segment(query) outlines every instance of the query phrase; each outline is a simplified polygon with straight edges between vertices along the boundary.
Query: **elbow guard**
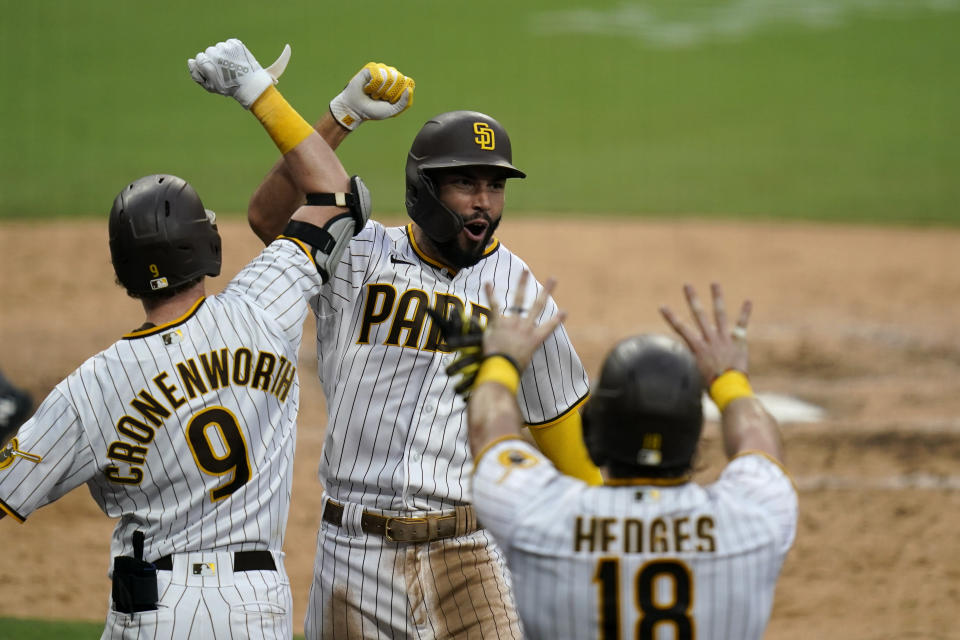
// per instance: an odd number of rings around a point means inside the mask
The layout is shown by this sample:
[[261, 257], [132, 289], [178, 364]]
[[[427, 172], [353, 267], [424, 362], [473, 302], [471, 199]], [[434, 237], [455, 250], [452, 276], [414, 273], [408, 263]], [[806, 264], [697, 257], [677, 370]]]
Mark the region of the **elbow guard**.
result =
[[332, 206], [349, 208], [349, 212], [354, 222], [353, 236], [361, 232], [369, 218], [371, 210], [371, 201], [369, 192], [360, 176], [353, 176], [350, 180], [351, 193], [311, 193], [306, 195], [306, 205], [311, 206]]
[[309, 223], [295, 220], [289, 222], [283, 231], [284, 236], [297, 239], [307, 244], [311, 249], [311, 254], [324, 283], [328, 282], [334, 272], [342, 254], [352, 237], [363, 229], [370, 216], [370, 195], [361, 178], [354, 176], [351, 180], [351, 193], [312, 193], [307, 195], [307, 206], [333, 206], [349, 208], [349, 212], [336, 215], [324, 224], [322, 228]]

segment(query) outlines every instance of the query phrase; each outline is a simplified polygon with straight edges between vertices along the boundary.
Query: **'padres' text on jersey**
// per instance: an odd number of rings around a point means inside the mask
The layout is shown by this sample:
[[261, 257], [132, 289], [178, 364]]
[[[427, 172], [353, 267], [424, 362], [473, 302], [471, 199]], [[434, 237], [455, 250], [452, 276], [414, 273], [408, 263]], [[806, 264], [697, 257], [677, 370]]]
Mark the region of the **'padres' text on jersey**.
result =
[[522, 620], [531, 637], [585, 639], [760, 639], [769, 619], [776, 581], [796, 531], [797, 495], [790, 479], [779, 465], [760, 453], [744, 454], [731, 461], [714, 484], [704, 487], [695, 483], [591, 487], [556, 470], [537, 450], [517, 438], [494, 443], [478, 460], [474, 481], [474, 503], [478, 516], [505, 551]]
[[275, 241], [237, 275], [219, 295], [201, 299], [182, 318], [168, 324], [133, 332], [84, 363], [55, 388], [17, 435], [16, 453], [0, 466], [0, 508], [19, 520], [85, 482], [100, 508], [109, 516], [121, 518], [112, 536], [111, 556], [132, 555], [131, 536], [137, 528], [145, 533], [144, 557], [150, 559], [176, 553], [204, 550], [240, 551], [258, 549], [281, 550], [288, 511], [299, 394], [296, 363], [305, 319], [322, 284], [315, 263], [297, 242], [285, 239]]
[[[452, 358], [426, 311], [428, 306], [445, 312], [465, 310], [484, 323], [490, 312], [483, 288], [486, 281], [494, 284], [497, 303], [505, 309], [527, 264], [495, 240], [477, 264], [452, 274], [429, 258], [416, 246], [410, 226], [387, 228], [372, 221], [350, 244], [330, 282], [324, 287], [315, 310], [317, 318], [319, 375], [327, 399], [328, 422], [319, 479], [334, 499], [389, 510], [437, 510], [469, 502], [472, 462], [466, 438], [465, 402], [454, 392], [455, 383], [443, 371]], [[532, 424], [549, 423], [578, 406], [588, 393], [587, 376], [562, 326], [539, 348], [521, 383], [519, 398], [525, 419]], [[551, 299], [544, 315], [556, 314], [557, 307]], [[532, 296], [542, 288], [538, 282]]]

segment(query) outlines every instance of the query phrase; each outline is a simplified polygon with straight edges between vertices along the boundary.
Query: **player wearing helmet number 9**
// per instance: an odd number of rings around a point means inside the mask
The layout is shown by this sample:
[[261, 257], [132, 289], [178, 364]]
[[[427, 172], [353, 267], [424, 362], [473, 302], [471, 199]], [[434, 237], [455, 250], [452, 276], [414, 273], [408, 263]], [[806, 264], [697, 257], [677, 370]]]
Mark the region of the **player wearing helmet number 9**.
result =
[[338, 240], [315, 247], [310, 238], [348, 237], [366, 221], [359, 178], [350, 179], [329, 146], [286, 102], [273, 85], [283, 65], [263, 69], [240, 40], [231, 40], [213, 45], [187, 62], [192, 77], [209, 91], [232, 97], [257, 116], [282, 152], [292, 182], [323, 204], [299, 207], [293, 215], [293, 231], [266, 247], [216, 295], [206, 296], [206, 277], [220, 274], [223, 253], [215, 217], [188, 181], [171, 174], [152, 174], [129, 181], [114, 197], [108, 220], [109, 250], [118, 284], [143, 305], [143, 323], [88, 360], [53, 389], [0, 454], [0, 515], [22, 522], [37, 509], [85, 483], [98, 506], [117, 522], [111, 542], [111, 594], [103, 638], [278, 638], [293, 637], [292, 599], [282, 551], [291, 491], [295, 425], [299, 403], [298, 354], [310, 302], [319, 295], [325, 281], [321, 266], [338, 247]]

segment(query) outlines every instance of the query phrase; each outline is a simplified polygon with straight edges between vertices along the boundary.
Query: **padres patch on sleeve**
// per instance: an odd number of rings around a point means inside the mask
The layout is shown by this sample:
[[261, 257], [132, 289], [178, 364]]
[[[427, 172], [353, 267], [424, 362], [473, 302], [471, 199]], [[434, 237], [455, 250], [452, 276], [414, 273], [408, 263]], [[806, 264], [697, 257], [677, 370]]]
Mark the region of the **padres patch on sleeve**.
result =
[[503, 450], [497, 458], [501, 465], [510, 468], [517, 468], [515, 467], [528, 468], [534, 466], [539, 463], [538, 459], [524, 450], [513, 448]]
[[518, 448], [507, 448], [499, 453], [497, 457], [498, 463], [505, 468], [505, 472], [497, 482], [501, 484], [514, 469], [527, 468], [531, 468], [539, 464], [540, 460], [526, 451]]
[[16, 458], [19, 457], [36, 464], [42, 461], [42, 457], [23, 451], [18, 448], [18, 441], [15, 437], [0, 453], [0, 470], [4, 469], [12, 465]]

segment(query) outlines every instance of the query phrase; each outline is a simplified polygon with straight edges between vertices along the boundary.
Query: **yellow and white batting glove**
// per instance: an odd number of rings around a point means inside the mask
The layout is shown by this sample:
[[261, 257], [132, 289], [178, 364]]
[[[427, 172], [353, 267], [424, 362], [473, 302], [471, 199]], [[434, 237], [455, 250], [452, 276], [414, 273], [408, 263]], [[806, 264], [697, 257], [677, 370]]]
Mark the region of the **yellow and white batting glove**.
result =
[[396, 68], [381, 63], [371, 62], [365, 65], [349, 82], [341, 93], [332, 99], [329, 105], [332, 114], [339, 124], [351, 131], [355, 129], [365, 120], [381, 120], [399, 115], [412, 105], [415, 83], [413, 79], [400, 73]]
[[240, 40], [233, 38], [207, 48], [188, 61], [188, 68], [193, 79], [210, 92], [234, 98], [247, 110], [267, 88], [275, 84], [285, 69], [290, 57], [290, 46], [286, 44], [278, 59], [266, 69], [262, 68], [259, 62]]

